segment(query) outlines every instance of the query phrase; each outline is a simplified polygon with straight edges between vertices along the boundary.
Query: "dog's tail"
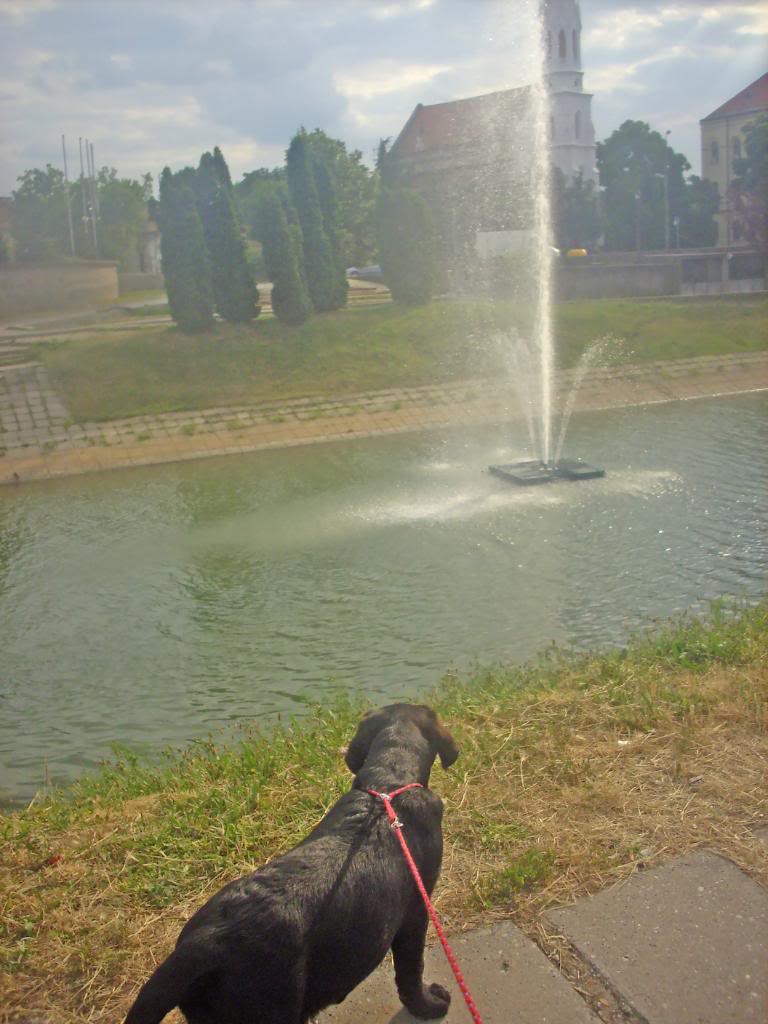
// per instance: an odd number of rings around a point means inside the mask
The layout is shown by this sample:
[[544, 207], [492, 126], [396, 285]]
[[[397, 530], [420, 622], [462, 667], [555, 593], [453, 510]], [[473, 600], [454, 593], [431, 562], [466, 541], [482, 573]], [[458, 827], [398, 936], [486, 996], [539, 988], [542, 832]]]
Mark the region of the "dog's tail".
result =
[[214, 974], [217, 965], [211, 955], [210, 947], [206, 949], [193, 940], [181, 943], [157, 969], [141, 989], [125, 1020], [125, 1024], [159, 1024], [167, 1014], [183, 1000], [193, 986], [202, 980], [206, 974]]

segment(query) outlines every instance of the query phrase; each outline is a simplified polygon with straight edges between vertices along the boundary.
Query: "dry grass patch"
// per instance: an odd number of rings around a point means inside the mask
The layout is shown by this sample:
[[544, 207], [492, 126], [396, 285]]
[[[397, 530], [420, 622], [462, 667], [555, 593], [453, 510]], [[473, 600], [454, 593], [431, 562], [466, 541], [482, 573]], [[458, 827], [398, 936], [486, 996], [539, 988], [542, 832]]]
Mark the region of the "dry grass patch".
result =
[[[433, 784], [446, 800], [444, 869], [437, 893], [437, 906], [454, 930], [492, 919], [513, 918], [555, 959], [566, 952], [542, 925], [542, 912], [552, 904], [571, 901], [694, 848], [715, 847], [768, 886], [768, 853], [750, 831], [768, 818], [768, 604], [734, 617], [716, 610], [711, 624], [683, 623], [621, 651], [593, 658], [550, 658], [533, 667], [483, 671], [467, 682], [447, 680], [432, 700], [456, 736], [462, 756], [450, 772], [434, 771]], [[0, 836], [0, 966], [0, 1021], [39, 1021], [45, 1024], [106, 1024], [120, 1018], [140, 983], [169, 951], [185, 918], [220, 885], [295, 844], [350, 783], [339, 754], [353, 732], [360, 708], [340, 705], [293, 729], [246, 737], [239, 748], [219, 748], [206, 742], [153, 768], [127, 757], [97, 777], [5, 819]]]

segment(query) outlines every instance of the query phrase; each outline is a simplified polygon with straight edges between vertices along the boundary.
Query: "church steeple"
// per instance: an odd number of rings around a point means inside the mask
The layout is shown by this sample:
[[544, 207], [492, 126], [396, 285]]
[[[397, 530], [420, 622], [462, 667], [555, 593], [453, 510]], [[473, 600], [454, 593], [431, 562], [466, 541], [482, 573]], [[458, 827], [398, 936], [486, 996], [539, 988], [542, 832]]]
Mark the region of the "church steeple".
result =
[[561, 88], [572, 89], [574, 84], [574, 76], [579, 76], [579, 82], [582, 74], [581, 51], [581, 18], [578, 0], [542, 0], [542, 10], [547, 81], [551, 91], [557, 91]]
[[581, 48], [581, 18], [578, 0], [541, 0], [541, 10], [545, 66], [545, 80], [550, 98], [551, 126], [551, 139], [553, 162], [570, 180], [579, 174], [597, 184], [595, 135], [591, 117], [591, 94], [584, 93]]

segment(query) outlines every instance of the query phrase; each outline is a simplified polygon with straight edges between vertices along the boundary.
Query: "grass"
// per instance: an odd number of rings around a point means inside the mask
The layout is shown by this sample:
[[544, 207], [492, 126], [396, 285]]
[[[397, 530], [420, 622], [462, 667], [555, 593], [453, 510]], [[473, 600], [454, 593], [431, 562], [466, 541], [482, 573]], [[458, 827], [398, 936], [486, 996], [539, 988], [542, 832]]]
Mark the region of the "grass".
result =
[[[391, 304], [315, 316], [299, 328], [289, 328], [272, 318], [256, 320], [252, 326], [220, 326], [215, 333], [187, 337], [172, 327], [139, 328], [134, 332], [96, 334], [37, 347], [35, 351], [78, 422], [224, 406], [250, 405], [267, 400], [323, 395], [327, 397], [383, 389], [498, 375], [504, 371], [504, 359], [488, 337], [514, 326], [526, 330], [526, 311], [510, 303], [489, 304], [478, 301], [440, 301], [414, 310]], [[561, 366], [573, 366], [586, 346], [599, 337], [623, 339], [608, 355], [615, 362], [637, 362], [752, 351], [768, 346], [768, 301], [753, 298], [738, 302], [688, 302], [619, 300], [565, 303], [556, 310], [556, 343]]]
[[[456, 737], [462, 755], [450, 772], [434, 771], [432, 784], [446, 802], [444, 870], [437, 891], [437, 907], [452, 928], [510, 917], [545, 945], [540, 915], [549, 905], [578, 898], [682, 852], [714, 845], [760, 881], [768, 883], [768, 857], [749, 829], [768, 820], [768, 603], [739, 611], [715, 605], [709, 621], [680, 620], [632, 642], [626, 649], [593, 656], [572, 656], [554, 651], [529, 666], [489, 668], [468, 679], [446, 678], [430, 699]], [[141, 763], [129, 752], [64, 793], [54, 793], [3, 820], [0, 843], [4, 933], [0, 939], [0, 1003], [9, 1015], [38, 1015], [61, 1024], [119, 1020], [136, 988], [170, 948], [185, 917], [220, 885], [296, 844], [350, 783], [340, 753], [354, 731], [361, 708], [342, 702], [268, 735], [247, 732], [238, 746], [220, 746], [210, 739], [152, 764]]]

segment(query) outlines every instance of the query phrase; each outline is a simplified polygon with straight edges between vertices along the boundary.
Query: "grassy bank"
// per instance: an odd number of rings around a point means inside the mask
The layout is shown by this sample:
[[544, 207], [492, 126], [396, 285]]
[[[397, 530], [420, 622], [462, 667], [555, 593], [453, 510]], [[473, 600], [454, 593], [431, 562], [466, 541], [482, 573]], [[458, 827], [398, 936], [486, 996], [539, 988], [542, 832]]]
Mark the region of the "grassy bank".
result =
[[[97, 335], [40, 347], [36, 350], [75, 417], [80, 422], [162, 412], [248, 404], [271, 399], [318, 395], [330, 396], [507, 373], [502, 349], [488, 341], [495, 333], [517, 327], [525, 334], [529, 312], [511, 304], [492, 305], [465, 301], [440, 301], [414, 310], [392, 305], [356, 308], [316, 317], [296, 329], [266, 317], [247, 327], [220, 326], [214, 334], [189, 337], [170, 327], [138, 328], [136, 332]], [[622, 363], [758, 350], [768, 347], [768, 302], [761, 298], [743, 301], [689, 302], [617, 300], [567, 303], [556, 308], [556, 342], [560, 366], [572, 367], [588, 344], [605, 335], [622, 341], [609, 346], [608, 358]]]
[[[682, 621], [633, 642], [626, 650], [591, 657], [551, 654], [529, 667], [488, 669], [468, 680], [446, 679], [430, 698], [456, 737], [462, 756], [448, 773], [435, 768], [432, 785], [446, 800], [444, 871], [437, 893], [438, 907], [453, 928], [488, 918], [511, 917], [545, 943], [538, 921], [543, 908], [595, 890], [689, 849], [713, 844], [758, 879], [768, 884], [768, 856], [751, 837], [750, 827], [768, 822], [768, 602], [735, 616], [715, 607], [711, 622]], [[119, 1019], [137, 985], [171, 946], [184, 918], [217, 887], [296, 843], [350, 784], [340, 753], [354, 731], [360, 708], [341, 704], [271, 736], [245, 735], [241, 746], [220, 749], [210, 741], [149, 767], [127, 757], [64, 794], [55, 795], [3, 820], [0, 842], [3, 914], [0, 1002], [9, 1017], [100, 1024]]]

